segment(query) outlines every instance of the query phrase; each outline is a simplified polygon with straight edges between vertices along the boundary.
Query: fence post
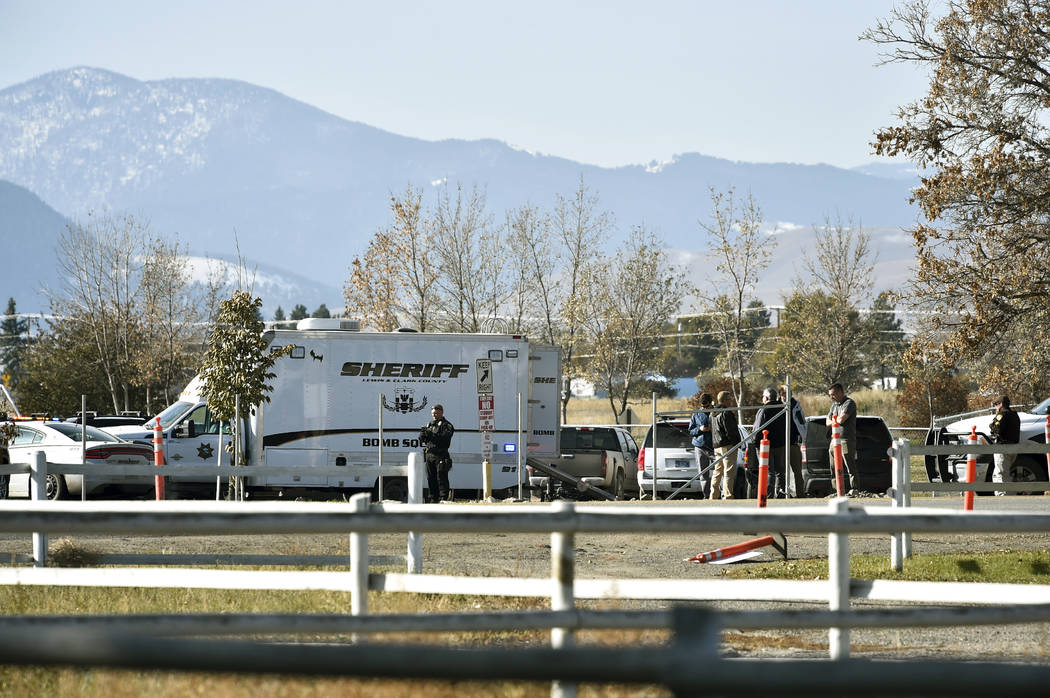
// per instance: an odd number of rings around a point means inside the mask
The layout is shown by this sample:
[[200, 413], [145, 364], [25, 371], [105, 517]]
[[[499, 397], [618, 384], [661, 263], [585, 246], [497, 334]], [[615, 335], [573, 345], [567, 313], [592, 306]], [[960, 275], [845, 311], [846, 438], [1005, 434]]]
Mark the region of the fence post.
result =
[[[47, 463], [45, 453], [41, 451], [33, 451], [31, 458], [30, 491], [30, 499], [37, 501], [46, 500]], [[32, 534], [34, 567], [45, 567], [48, 549], [48, 537], [46, 533], [37, 532]]]
[[[574, 533], [561, 530], [553, 530], [551, 536], [551, 564], [552, 578], [551, 607], [553, 611], [570, 611], [574, 609], [574, 586], [575, 538]], [[574, 646], [573, 630], [566, 628], [551, 628], [551, 647], [556, 650]], [[551, 692], [552, 698], [574, 698], [576, 694], [576, 684], [557, 680], [552, 682]], [[574, 502], [560, 501], [552, 503], [552, 508], [555, 512], [564, 513], [570, 518], [575, 515]]]
[[[829, 611], [847, 610], [850, 606], [850, 548], [848, 534], [837, 532], [828, 533], [829, 580], [830, 586]], [[850, 647], [850, 629], [831, 627], [829, 631], [829, 653], [832, 660], [848, 659]], [[831, 500], [830, 505], [832, 512], [838, 515], [849, 515], [849, 499], [844, 497], [838, 497]]]
[[[889, 450], [892, 464], [892, 487], [893, 495], [891, 507], [897, 509], [903, 507], [903, 485], [904, 477], [903, 473], [904, 467], [901, 455], [903, 439], [898, 439]], [[903, 563], [903, 532], [897, 532], [891, 533], [891, 569], [895, 571], [901, 571]]]
[[[351, 589], [351, 615], [364, 615], [368, 614], [368, 602], [367, 598], [368, 590], [369, 560], [368, 535], [351, 531], [350, 535]], [[350, 502], [355, 512], [364, 513], [369, 510], [371, 497], [371, 493], [361, 493], [351, 497]]]
[[[902, 439], [900, 447], [900, 455], [903, 465], [902, 506], [907, 509], [910, 509], [912, 505], [911, 498], [911, 443], [906, 439]], [[904, 558], [912, 558], [912, 534], [909, 530], [903, 533], [902, 545]]]
[[[423, 466], [418, 452], [413, 451], [408, 454], [408, 504], [414, 504], [422, 503]], [[408, 535], [407, 554], [407, 574], [420, 574], [422, 570], [422, 533], [409, 531]]]

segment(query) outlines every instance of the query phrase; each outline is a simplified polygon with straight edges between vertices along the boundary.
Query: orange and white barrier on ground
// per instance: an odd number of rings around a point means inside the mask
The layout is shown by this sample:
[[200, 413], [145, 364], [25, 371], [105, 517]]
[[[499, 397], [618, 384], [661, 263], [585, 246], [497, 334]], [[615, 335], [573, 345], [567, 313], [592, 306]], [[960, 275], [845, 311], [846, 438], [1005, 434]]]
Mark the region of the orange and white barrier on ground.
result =
[[763, 430], [763, 437], [760, 442], [759, 454], [758, 477], [758, 490], [757, 497], [758, 507], [762, 508], [766, 507], [767, 501], [767, 492], [769, 473], [770, 443], [768, 436], [768, 430]]
[[[976, 479], [976, 470], [977, 456], [971, 452], [967, 457], [966, 474], [966, 483], [974, 483]], [[964, 510], [968, 511], [973, 510], [975, 493], [973, 490], [969, 490], [964, 493]], [[971, 433], [969, 440], [969, 445], [978, 445], [978, 438], [976, 432], [976, 426], [972, 426]]]
[[837, 496], [841, 497], [846, 494], [844, 480], [844, 459], [842, 447], [842, 427], [839, 422], [836, 414], [832, 418], [832, 447]]
[[[159, 418], [155, 418], [153, 443], [154, 449], [154, 461], [155, 466], [161, 466], [165, 465], [163, 447], [163, 433]], [[165, 499], [165, 485], [164, 476], [158, 475], [155, 478], [155, 500], [160, 501]]]
[[772, 546], [787, 560], [787, 545], [786, 538], [781, 534], [770, 534], [762, 537], [716, 549], [712, 551], [701, 553], [685, 559], [684, 561], [703, 563], [714, 562], [719, 563], [732, 562], [736, 557], [765, 546]]

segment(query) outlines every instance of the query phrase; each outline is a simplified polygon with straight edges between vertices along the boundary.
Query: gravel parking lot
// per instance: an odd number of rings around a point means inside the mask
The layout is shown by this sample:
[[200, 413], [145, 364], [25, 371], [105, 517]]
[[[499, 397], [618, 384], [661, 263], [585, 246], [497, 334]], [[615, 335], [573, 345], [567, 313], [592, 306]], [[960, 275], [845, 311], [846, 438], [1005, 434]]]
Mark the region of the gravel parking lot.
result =
[[[701, 578], [722, 576], [727, 566], [683, 562], [688, 556], [754, 537], [747, 535], [643, 533], [576, 535], [577, 577], [582, 578]], [[931, 656], [1046, 661], [1050, 652], [1050, 623], [966, 628], [854, 630], [851, 639], [857, 656]], [[424, 539], [424, 566], [425, 572], [462, 575], [547, 577], [550, 573], [550, 536], [542, 534], [425, 534]], [[319, 535], [311, 536], [254, 536], [237, 538], [232, 545], [228, 538], [212, 536], [172, 537], [81, 536], [70, 538], [78, 545], [100, 552], [125, 553], [227, 553], [345, 554], [349, 548], [347, 535]], [[744, 655], [802, 656], [826, 657], [827, 635], [825, 631], [750, 631], [729, 634], [729, 651]], [[973, 536], [924, 534], [913, 537], [914, 553], [975, 553], [998, 550], [1048, 550], [1050, 534], [1004, 534]], [[1050, 497], [980, 497], [977, 508], [1044, 512], [1050, 509]], [[827, 554], [826, 535], [792, 535], [788, 537], [790, 559], [823, 559]], [[889, 536], [862, 535], [851, 537], [851, 553], [885, 555], [889, 567]], [[403, 555], [406, 542], [403, 534], [370, 535], [370, 549], [373, 555]], [[0, 536], [0, 553], [29, 553], [32, 546], [27, 536]], [[791, 607], [821, 608], [821, 604], [794, 604], [725, 602], [714, 605], [727, 609]], [[754, 501], [723, 502], [685, 501], [673, 505], [685, 507], [754, 507]], [[915, 506], [961, 509], [961, 498], [915, 499]], [[770, 508], [822, 505], [823, 500], [771, 501]], [[780, 559], [774, 552], [737, 565], [771, 565]], [[864, 506], [889, 506], [888, 499], [858, 499]], [[648, 502], [630, 502], [627, 506], [648, 507]], [[511, 508], [517, 505], [507, 502], [491, 506]], [[52, 546], [64, 536], [51, 536]], [[646, 607], [647, 603], [635, 602], [632, 607]]]

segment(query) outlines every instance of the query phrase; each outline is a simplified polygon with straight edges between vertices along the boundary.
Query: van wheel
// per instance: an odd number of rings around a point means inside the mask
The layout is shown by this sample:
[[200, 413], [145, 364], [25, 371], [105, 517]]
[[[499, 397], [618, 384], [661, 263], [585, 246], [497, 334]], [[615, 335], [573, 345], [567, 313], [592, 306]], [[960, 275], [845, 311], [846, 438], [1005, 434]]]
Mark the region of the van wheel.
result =
[[[407, 478], [396, 477], [392, 478], [383, 478], [383, 493], [384, 499], [397, 501], [406, 502], [408, 494]], [[377, 480], [374, 490], [374, 497], [378, 500], [378, 489], [379, 485]]]
[[[1028, 482], [1045, 481], [1047, 477], [1045, 469], [1037, 463], [1031, 458], [1022, 456], [1017, 458], [1010, 470], [1010, 479], [1015, 482]], [[1024, 495], [1042, 495], [1044, 491], [1027, 491], [1017, 493]]]
[[615, 500], [620, 501], [624, 500], [624, 483], [625, 477], [623, 471], [618, 469], [614, 476], [612, 491]]

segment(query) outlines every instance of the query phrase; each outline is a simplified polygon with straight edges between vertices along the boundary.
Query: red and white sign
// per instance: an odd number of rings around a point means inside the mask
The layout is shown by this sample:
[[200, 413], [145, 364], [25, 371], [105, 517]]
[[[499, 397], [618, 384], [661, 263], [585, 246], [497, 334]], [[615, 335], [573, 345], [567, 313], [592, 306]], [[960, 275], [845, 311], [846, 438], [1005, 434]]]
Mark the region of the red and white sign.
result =
[[481, 443], [483, 459], [491, 462], [492, 452], [492, 436], [495, 427], [494, 408], [494, 397], [490, 394], [486, 395], [478, 395], [478, 399], [479, 431], [482, 438]]

